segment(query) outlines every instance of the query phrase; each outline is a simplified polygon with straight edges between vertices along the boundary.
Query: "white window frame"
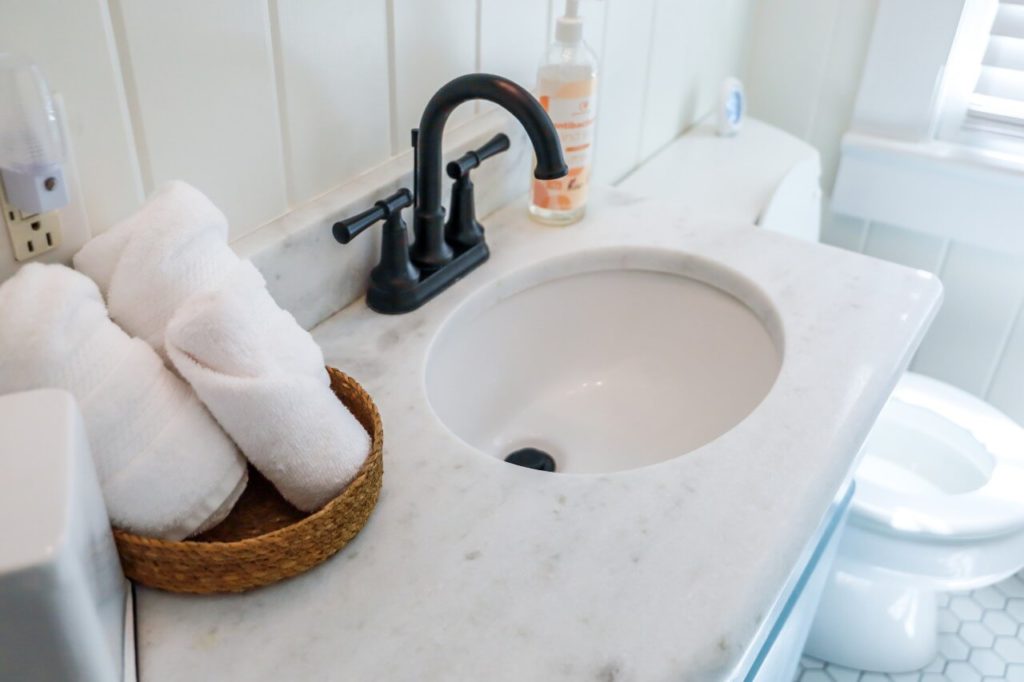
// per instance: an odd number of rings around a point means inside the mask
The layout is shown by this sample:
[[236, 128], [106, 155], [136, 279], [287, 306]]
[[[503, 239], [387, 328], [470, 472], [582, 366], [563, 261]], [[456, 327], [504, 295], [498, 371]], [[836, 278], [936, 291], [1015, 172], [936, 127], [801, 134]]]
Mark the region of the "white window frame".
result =
[[1000, 125], [994, 121], [989, 125], [968, 125], [968, 104], [981, 71], [983, 60], [999, 4], [998, 0], [966, 0], [944, 68], [939, 94], [935, 138], [1001, 156], [1024, 155], [1024, 128], [1016, 124]]
[[[949, 64], [961, 58], [959, 50], [983, 50], [991, 25], [977, 18], [985, 7], [996, 8], [999, 0], [880, 0], [849, 130], [843, 139], [838, 170], [830, 206], [835, 212], [876, 222], [895, 225], [1008, 252], [1024, 254], [1024, 150], [977, 144], [960, 134], [965, 102], [958, 123], [952, 104], [963, 81], [972, 92], [975, 81]], [[984, 37], [972, 45], [968, 32]], [[970, 14], [979, 26], [960, 20]], [[980, 53], [972, 61], [980, 66]]]

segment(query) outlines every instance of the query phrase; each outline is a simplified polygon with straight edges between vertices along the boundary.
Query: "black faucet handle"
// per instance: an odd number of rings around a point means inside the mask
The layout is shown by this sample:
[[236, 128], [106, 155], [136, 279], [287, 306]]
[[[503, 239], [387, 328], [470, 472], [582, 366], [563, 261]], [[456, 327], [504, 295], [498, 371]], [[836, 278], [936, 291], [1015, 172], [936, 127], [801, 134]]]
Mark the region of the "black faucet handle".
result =
[[345, 244], [376, 223], [383, 220], [380, 261], [371, 271], [366, 300], [369, 307], [383, 313], [406, 312], [416, 307], [416, 288], [420, 281], [420, 271], [410, 260], [407, 226], [402, 217], [402, 210], [412, 204], [414, 198], [408, 189], [402, 188], [388, 197], [375, 202], [374, 206], [354, 216], [337, 222], [333, 227], [333, 234], [336, 240]]
[[347, 244], [362, 232], [377, 222], [386, 219], [412, 204], [413, 198], [408, 189], [402, 188], [396, 192], [382, 200], [375, 202], [374, 206], [352, 217], [336, 222], [332, 228], [333, 235], [337, 241], [343, 244]]
[[453, 179], [458, 179], [478, 167], [484, 160], [510, 149], [510, 141], [508, 136], [503, 133], [499, 133], [478, 149], [467, 152], [457, 159], [447, 164], [446, 171], [449, 177]]
[[447, 165], [447, 174], [454, 180], [451, 191], [450, 211], [444, 229], [445, 240], [458, 255], [480, 245], [484, 245], [484, 235], [483, 226], [476, 220], [475, 209], [474, 186], [469, 173], [485, 160], [510, 148], [510, 141], [506, 134], [499, 133], [481, 147], [466, 153]]

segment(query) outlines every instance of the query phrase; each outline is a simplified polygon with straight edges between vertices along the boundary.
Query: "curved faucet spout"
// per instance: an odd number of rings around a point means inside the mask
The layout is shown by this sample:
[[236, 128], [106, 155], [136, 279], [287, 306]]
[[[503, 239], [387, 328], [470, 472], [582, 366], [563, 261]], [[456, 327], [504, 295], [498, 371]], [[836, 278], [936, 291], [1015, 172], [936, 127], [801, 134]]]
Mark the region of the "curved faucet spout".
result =
[[414, 226], [415, 240], [411, 255], [414, 263], [427, 273], [438, 270], [453, 258], [452, 248], [444, 241], [444, 213], [441, 203], [442, 179], [442, 137], [445, 124], [452, 111], [462, 103], [475, 99], [482, 99], [494, 102], [508, 111], [520, 121], [531, 140], [537, 160], [535, 178], [546, 180], [565, 176], [568, 171], [555, 127], [539, 102], [526, 90], [512, 81], [496, 75], [479, 73], [461, 76], [444, 85], [430, 100], [424, 109], [416, 139], [415, 198]]

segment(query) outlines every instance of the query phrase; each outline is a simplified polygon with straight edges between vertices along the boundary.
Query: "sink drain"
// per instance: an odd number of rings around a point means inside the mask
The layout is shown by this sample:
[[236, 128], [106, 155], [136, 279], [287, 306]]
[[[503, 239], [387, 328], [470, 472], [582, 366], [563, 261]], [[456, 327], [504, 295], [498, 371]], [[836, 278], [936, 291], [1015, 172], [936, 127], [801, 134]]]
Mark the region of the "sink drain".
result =
[[526, 447], [514, 451], [505, 457], [505, 462], [532, 469], [542, 471], [553, 472], [556, 470], [555, 461], [547, 452], [533, 447]]

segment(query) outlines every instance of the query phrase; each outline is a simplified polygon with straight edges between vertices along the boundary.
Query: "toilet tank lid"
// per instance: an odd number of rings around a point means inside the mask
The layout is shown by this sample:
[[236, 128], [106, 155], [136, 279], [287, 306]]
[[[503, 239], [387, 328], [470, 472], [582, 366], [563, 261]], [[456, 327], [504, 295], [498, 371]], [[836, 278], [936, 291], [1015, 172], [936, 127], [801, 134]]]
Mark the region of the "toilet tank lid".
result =
[[795, 166], [810, 163], [820, 174], [820, 156], [815, 148], [799, 139], [758, 119], [747, 118], [738, 134], [731, 137], [718, 136], [713, 120], [704, 120], [657, 153], [618, 184], [620, 188], [636, 195], [678, 201], [696, 211], [722, 218], [754, 223], [769, 204], [780, 183]]

